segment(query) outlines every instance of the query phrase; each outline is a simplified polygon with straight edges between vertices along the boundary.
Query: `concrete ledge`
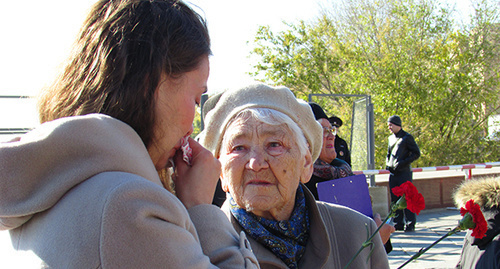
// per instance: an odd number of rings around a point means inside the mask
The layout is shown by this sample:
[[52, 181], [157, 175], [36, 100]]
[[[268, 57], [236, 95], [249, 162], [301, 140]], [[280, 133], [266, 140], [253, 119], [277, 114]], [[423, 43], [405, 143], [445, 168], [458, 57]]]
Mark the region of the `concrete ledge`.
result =
[[369, 187], [369, 191], [372, 201], [372, 205], [373, 213], [379, 213], [382, 219], [384, 219], [388, 214], [390, 201], [388, 199], [388, 188], [383, 186], [377, 186], [373, 187]]

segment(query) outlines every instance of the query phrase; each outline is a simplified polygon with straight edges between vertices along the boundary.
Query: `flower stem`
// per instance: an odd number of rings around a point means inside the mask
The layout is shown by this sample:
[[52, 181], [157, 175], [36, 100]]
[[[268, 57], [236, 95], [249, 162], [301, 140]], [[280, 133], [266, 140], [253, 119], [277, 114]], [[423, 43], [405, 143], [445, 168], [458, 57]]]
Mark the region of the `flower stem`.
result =
[[361, 252], [362, 250], [371, 244], [371, 241], [376, 234], [378, 234], [378, 233], [382, 226], [386, 223], [389, 218], [393, 217], [395, 213], [391, 209], [391, 213], [387, 215], [387, 216], [378, 227], [370, 237], [364, 242], [360, 248], [356, 253], [350, 260], [344, 268], [345, 269], [347, 269], [352, 263], [355, 259]]
[[412, 261], [416, 259], [426, 252], [431, 248], [447, 237], [461, 231], [460, 227], [458, 226], [452, 230], [447, 233], [430, 245], [424, 249], [425, 248], [420, 249], [419, 251], [403, 264], [399, 267], [398, 268], [398, 269], [402, 268]]

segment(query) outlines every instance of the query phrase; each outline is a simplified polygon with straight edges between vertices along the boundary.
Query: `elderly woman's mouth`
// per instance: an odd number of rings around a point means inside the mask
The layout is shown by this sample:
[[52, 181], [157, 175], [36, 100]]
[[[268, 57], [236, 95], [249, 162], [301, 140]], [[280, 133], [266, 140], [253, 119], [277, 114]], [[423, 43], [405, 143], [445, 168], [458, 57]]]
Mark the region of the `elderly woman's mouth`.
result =
[[251, 185], [266, 186], [272, 185], [269, 181], [259, 180], [253, 180], [249, 182], [248, 181], [247, 185]]

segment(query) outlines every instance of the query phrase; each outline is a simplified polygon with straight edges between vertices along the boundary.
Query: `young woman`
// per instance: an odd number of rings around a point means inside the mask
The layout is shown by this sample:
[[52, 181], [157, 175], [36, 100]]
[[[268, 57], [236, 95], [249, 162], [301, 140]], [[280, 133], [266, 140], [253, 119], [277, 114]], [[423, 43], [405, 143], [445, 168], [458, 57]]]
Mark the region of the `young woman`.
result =
[[[218, 266], [226, 268], [258, 267], [257, 262], [244, 236], [237, 234], [225, 216], [211, 201], [220, 173], [220, 163], [211, 154], [190, 137], [195, 108], [205, 90], [209, 72], [210, 41], [204, 20], [184, 3], [176, 0], [101, 0], [96, 3], [85, 22], [64, 71], [51, 87], [43, 91], [39, 100], [41, 126], [22, 136], [0, 146], [0, 229], [10, 229], [13, 246], [20, 250], [32, 250], [43, 262], [45, 267], [66, 268], [208, 268]], [[173, 183], [166, 171], [172, 165], [176, 169]]]

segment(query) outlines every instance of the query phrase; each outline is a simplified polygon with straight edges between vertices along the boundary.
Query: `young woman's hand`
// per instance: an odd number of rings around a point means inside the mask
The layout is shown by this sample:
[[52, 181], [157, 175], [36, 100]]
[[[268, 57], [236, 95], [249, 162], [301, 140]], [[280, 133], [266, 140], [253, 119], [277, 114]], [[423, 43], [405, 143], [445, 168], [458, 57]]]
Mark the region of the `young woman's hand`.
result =
[[192, 150], [192, 155], [191, 166], [182, 160], [182, 151], [178, 150], [174, 156], [174, 160], [177, 174], [174, 180], [175, 185], [176, 195], [187, 208], [201, 204], [211, 204], [213, 199], [217, 183], [221, 173], [221, 164], [211, 153], [192, 138], [188, 138], [189, 144]]
[[[391, 234], [395, 232], [395, 227], [389, 224], [385, 223], [384, 223], [382, 227], [379, 231], [382, 241], [385, 245], [390, 238]], [[374, 216], [374, 220], [377, 226], [380, 226], [382, 223], [381, 217], [379, 213], [375, 213]]]

